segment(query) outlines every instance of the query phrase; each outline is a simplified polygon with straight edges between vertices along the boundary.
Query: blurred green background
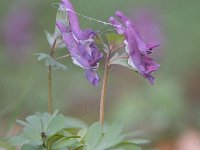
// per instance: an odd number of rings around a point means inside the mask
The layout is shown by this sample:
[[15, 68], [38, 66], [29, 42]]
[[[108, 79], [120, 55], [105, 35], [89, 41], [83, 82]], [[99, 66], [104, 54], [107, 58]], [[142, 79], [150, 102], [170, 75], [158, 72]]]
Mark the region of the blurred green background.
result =
[[[198, 130], [199, 126], [200, 98], [200, 53], [199, 49], [200, 45], [200, 22], [199, 18], [200, 12], [200, 0], [153, 0], [149, 1], [143, 0], [71, 0], [77, 12], [103, 21], [107, 21], [109, 16], [114, 15], [115, 10], [120, 10], [135, 19], [137, 25], [141, 32], [147, 35], [149, 39], [160, 41], [161, 45], [156, 51], [154, 57], [161, 66], [160, 70], [155, 73], [156, 80], [155, 85], [151, 85], [139, 75], [125, 68], [118, 66], [114, 66], [111, 70], [107, 97], [106, 102], [106, 121], [111, 122], [119, 121], [124, 124], [127, 130], [140, 130], [144, 131], [143, 136], [149, 138], [153, 141], [174, 137], [189, 128]], [[9, 0], [0, 2], [0, 17], [1, 21], [0, 28], [0, 113], [0, 137], [9, 137], [18, 132], [18, 127], [15, 123], [16, 118], [20, 119], [24, 119], [26, 115], [32, 114], [38, 111], [42, 112], [47, 111], [47, 69], [42, 62], [38, 62], [36, 57], [31, 54], [40, 52], [49, 53], [49, 47], [43, 30], [46, 30], [53, 33], [54, 29], [56, 10], [51, 4], [60, 2], [59, 1], [23, 0]], [[98, 120], [100, 94], [101, 86], [95, 88], [89, 84], [85, 77], [82, 69], [72, 64], [71, 59], [62, 61], [68, 66], [68, 72], [58, 71], [53, 71], [53, 98], [54, 108], [66, 115], [80, 118], [89, 123], [93, 122]], [[97, 23], [80, 17], [81, 25], [84, 28], [91, 27], [100, 33], [112, 30], [112, 27]], [[65, 49], [59, 50], [58, 55], [65, 54]], [[98, 72], [102, 76], [102, 65]]]

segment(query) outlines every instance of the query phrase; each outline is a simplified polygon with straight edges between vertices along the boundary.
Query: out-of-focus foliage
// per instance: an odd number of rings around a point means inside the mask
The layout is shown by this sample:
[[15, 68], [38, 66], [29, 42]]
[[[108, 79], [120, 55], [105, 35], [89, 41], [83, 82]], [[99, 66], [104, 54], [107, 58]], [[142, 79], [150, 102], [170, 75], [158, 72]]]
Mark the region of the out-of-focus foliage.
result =
[[[129, 127], [133, 126], [138, 128], [142, 130], [144, 129], [148, 130], [149, 134], [157, 134], [167, 130], [170, 130], [174, 132], [178, 132], [178, 131], [183, 125], [184, 120], [186, 115], [185, 108], [186, 110], [186, 105], [184, 96], [180, 86], [175, 83], [177, 82], [167, 81], [163, 81], [163, 82], [154, 86], [150, 89], [144, 88], [138, 89], [132, 94], [128, 94], [126, 93], [120, 98], [122, 100], [114, 106], [114, 110], [111, 116], [112, 120], [118, 120], [123, 123], [124, 123]], [[170, 135], [165, 135], [168, 136]]]
[[15, 145], [21, 145], [23, 150], [31, 150], [29, 149], [38, 150], [50, 150], [48, 149], [57, 150], [67, 149], [82, 150], [118, 150], [119, 148], [123, 150], [140, 150], [141, 148], [135, 144], [142, 143], [136, 139], [127, 139], [127, 136], [125, 134], [121, 135], [122, 129], [121, 125], [117, 124], [110, 125], [103, 128], [99, 122], [94, 123], [89, 127], [87, 128], [85, 123], [77, 119], [69, 119], [61, 114], [57, 114], [59, 111], [55, 111], [52, 116], [48, 113], [37, 113], [36, 115], [28, 116], [25, 121], [17, 120], [17, 124], [18, 123], [24, 126], [23, 131], [21, 134], [11, 139], [10, 142]]

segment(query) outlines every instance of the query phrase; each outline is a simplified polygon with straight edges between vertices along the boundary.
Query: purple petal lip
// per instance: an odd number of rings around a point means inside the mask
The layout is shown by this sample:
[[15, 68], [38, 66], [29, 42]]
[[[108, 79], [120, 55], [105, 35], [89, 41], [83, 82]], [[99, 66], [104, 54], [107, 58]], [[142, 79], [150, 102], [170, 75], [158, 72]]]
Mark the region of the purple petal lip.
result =
[[82, 30], [80, 27], [79, 23], [78, 18], [74, 10], [72, 3], [68, 0], [62, 0], [61, 5], [62, 8], [65, 8], [68, 13], [69, 26], [65, 26], [64, 24], [60, 22], [56, 22], [56, 24], [62, 35], [64, 41], [71, 55], [72, 59], [74, 63], [75, 64], [81, 67], [85, 70], [85, 75], [87, 79], [92, 85], [97, 86], [100, 80], [100, 79], [96, 71], [98, 69], [99, 63], [103, 56], [103, 53], [99, 52], [99, 51], [93, 39], [96, 34], [92, 29]]
[[140, 34], [139, 31], [134, 24], [133, 21], [126, 16], [121, 12], [120, 11], [116, 11], [115, 15], [116, 15], [119, 20], [119, 21], [113, 17], [111, 17], [109, 18], [109, 22], [115, 27], [116, 31], [120, 34], [124, 34], [125, 38], [125, 43], [127, 48], [126, 50], [129, 56], [128, 62], [130, 66], [131, 66], [144, 77], [149, 80], [149, 81], [152, 85], [154, 82], [154, 78], [152, 75], [153, 72], [158, 70], [160, 66], [159, 64], [158, 64], [151, 58], [148, 56], [153, 52], [152, 50], [160, 45], [158, 42], [150, 43], [145, 43]]

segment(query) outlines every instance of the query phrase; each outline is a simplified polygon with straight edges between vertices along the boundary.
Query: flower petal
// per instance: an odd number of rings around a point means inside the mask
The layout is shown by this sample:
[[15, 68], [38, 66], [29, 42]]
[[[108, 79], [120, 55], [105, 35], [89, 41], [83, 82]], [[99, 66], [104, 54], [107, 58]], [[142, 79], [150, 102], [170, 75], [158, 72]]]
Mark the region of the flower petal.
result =
[[125, 30], [125, 26], [124, 28], [123, 25], [117, 20], [113, 17], [111, 17], [110, 16], [109, 21], [114, 27], [119, 34], [123, 34]]
[[135, 39], [136, 39], [139, 50], [145, 55], [147, 55], [147, 51], [149, 50], [146, 43], [143, 41], [138, 29], [137, 28], [132, 21], [133, 20], [131, 20], [121, 12], [119, 11], [116, 12], [116, 16], [118, 16], [121, 21], [128, 27], [126, 28], [131, 28], [133, 30], [132, 33], [133, 34]]
[[62, 0], [61, 4], [63, 8], [64, 7], [66, 9], [70, 23], [72, 31], [73, 32], [74, 32], [79, 35], [79, 34], [81, 31], [77, 15], [76, 14], [73, 6], [71, 2], [69, 1], [71, 0]]
[[96, 70], [88, 69], [86, 70], [85, 71], [86, 77], [88, 81], [91, 81], [89, 82], [95, 86], [98, 86], [98, 84], [100, 80], [100, 79], [95, 71]]
[[[63, 23], [59, 22], [56, 23], [57, 26], [60, 30], [64, 41], [70, 53], [72, 58], [77, 60], [75, 61], [79, 63], [75, 63], [76, 65], [79, 64], [83, 67], [88, 67], [90, 66], [89, 63], [85, 57], [89, 57], [85, 51], [83, 45], [82, 45], [79, 43], [77, 43], [72, 34]], [[74, 60], [73, 62], [75, 62]]]
[[99, 52], [97, 47], [94, 41], [94, 36], [97, 34], [92, 30], [91, 29], [83, 30], [81, 29], [79, 23], [77, 15], [72, 4], [69, 0], [62, 0], [61, 5], [60, 4], [61, 9], [66, 9], [68, 17], [69, 22], [69, 26], [66, 26], [60, 22], [55, 23], [60, 30], [64, 41], [71, 55], [74, 64], [81, 67], [85, 69], [87, 79], [94, 85], [97, 86], [99, 81], [99, 78], [96, 72], [97, 67], [98, 69], [99, 64], [98, 62], [102, 59], [103, 55], [101, 52]]
[[[154, 77], [152, 75], [153, 72], [159, 69], [160, 66], [154, 60], [148, 56], [151, 52], [152, 54], [152, 49], [160, 45], [157, 43], [152, 43], [146, 44], [142, 39], [138, 30], [130, 19], [121, 12], [117, 10], [116, 15], [119, 19], [122, 22], [120, 23], [114, 18], [112, 17], [108, 20], [113, 24], [124, 24], [126, 27], [125, 31], [123, 33], [125, 37], [125, 41], [124, 42], [126, 46], [126, 51], [129, 57], [127, 61], [130, 66], [144, 77], [149, 80], [152, 85], [154, 81]], [[120, 32], [118, 28], [117, 27], [116, 30], [119, 34]]]

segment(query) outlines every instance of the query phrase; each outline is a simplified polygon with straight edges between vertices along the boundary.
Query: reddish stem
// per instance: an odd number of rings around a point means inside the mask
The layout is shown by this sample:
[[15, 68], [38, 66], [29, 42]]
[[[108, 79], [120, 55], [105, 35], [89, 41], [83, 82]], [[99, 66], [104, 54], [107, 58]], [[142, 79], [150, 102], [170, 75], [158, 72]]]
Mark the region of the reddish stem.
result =
[[[49, 64], [48, 71], [48, 112], [51, 113], [53, 112], [52, 95], [52, 68]], [[53, 56], [55, 51], [56, 41], [58, 40], [54, 40], [50, 53], [50, 55], [53, 59]]]
[[104, 73], [102, 87], [101, 93], [100, 108], [100, 113], [99, 120], [102, 126], [103, 126], [104, 122], [104, 115], [105, 107], [104, 109], [105, 105], [105, 100], [107, 89], [108, 76], [109, 70], [109, 63], [111, 51], [110, 50], [106, 57], [106, 60], [104, 68]]

